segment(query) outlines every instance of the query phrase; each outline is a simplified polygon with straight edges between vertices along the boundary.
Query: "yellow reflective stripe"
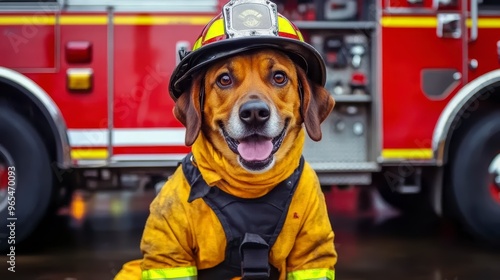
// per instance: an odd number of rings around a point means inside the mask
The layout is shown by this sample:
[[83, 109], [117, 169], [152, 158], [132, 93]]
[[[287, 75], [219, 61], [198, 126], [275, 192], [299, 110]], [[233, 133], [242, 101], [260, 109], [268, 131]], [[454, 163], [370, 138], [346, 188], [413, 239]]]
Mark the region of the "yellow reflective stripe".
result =
[[55, 23], [55, 18], [56, 17], [47, 15], [41, 14], [32, 14], [34, 15], [16, 16], [10, 16], [4, 15], [0, 16], [0, 25], [54, 25]]
[[[381, 24], [383, 27], [400, 28], [437, 28], [437, 17], [418, 17], [396, 16], [385, 16], [381, 18]], [[500, 28], [500, 18], [478, 18], [478, 28]], [[472, 25], [472, 21], [469, 17], [466, 21], [466, 25], [470, 28]]]
[[281, 32], [292, 34], [296, 35], [297, 33], [295, 29], [288, 21], [288, 20], [282, 17], [278, 17], [278, 31]]
[[201, 47], [202, 43], [202, 37], [199, 37], [195, 43], [194, 44], [192, 50], [195, 50]]
[[61, 16], [60, 19], [60, 24], [63, 25], [105, 25], [109, 22], [107, 16]]
[[437, 28], [437, 17], [415, 17], [393, 16], [385, 16], [381, 18], [381, 24], [383, 27], [404, 28]]
[[223, 19], [216, 19], [211, 25], [207, 31], [204, 39], [207, 40], [213, 39], [213, 38], [224, 35], [225, 30], [224, 23]]
[[209, 16], [167, 16], [145, 15], [129, 15], [125, 16], [114, 16], [114, 23], [118, 25], [174, 25], [178, 24], [195, 25], [205, 25], [213, 18]]
[[297, 35], [298, 35], [300, 41], [304, 42], [304, 38], [301, 32], [299, 31], [297, 31]]
[[382, 151], [382, 157], [385, 159], [432, 159], [434, 155], [432, 149], [385, 149], [383, 150]]
[[[0, 16], [0, 25], [55, 25], [56, 21], [56, 17], [47, 15], [41, 15], [33, 14], [35, 15], [17, 16]], [[103, 25], [107, 24], [107, 16], [75, 16], [65, 15], [59, 17], [59, 23], [62, 25]]]
[[142, 280], [159, 280], [161, 279], [176, 280], [178, 279], [193, 280], [197, 279], [197, 269], [194, 265], [190, 267], [182, 267], [163, 269], [154, 269], [142, 271]]
[[[500, 28], [500, 19], [498, 18], [479, 18], [478, 21], [478, 28]], [[471, 19], [467, 19], [466, 22], [467, 27], [472, 27], [472, 21]]]
[[287, 280], [334, 280], [335, 278], [335, 272], [334, 270], [326, 269], [309, 269], [305, 270], [300, 270], [288, 273], [287, 276]]
[[72, 149], [71, 152], [71, 158], [75, 160], [79, 160], [98, 159], [107, 159], [108, 157], [108, 150], [104, 148], [99, 149], [89, 148], [79, 148], [77, 149]]

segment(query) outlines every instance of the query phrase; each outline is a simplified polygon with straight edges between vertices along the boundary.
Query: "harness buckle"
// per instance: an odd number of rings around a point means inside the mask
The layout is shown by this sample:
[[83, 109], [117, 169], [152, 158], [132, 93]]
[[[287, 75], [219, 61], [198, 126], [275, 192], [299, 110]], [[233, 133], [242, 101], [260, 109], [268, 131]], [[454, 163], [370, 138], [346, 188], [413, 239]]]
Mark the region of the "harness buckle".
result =
[[268, 258], [269, 250], [269, 246], [267, 243], [260, 235], [251, 233], [246, 233], [239, 249], [242, 262], [241, 263], [241, 270], [242, 280], [269, 279], [270, 275], [270, 267]]

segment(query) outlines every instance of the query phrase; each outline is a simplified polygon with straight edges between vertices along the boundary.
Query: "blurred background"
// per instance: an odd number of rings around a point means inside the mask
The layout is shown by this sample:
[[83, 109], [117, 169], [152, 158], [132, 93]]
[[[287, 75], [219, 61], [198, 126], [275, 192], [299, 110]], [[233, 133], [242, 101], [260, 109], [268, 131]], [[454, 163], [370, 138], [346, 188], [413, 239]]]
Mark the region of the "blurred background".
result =
[[[335, 109], [322, 126], [323, 138], [320, 142], [306, 141], [304, 155], [318, 174], [323, 187], [336, 238], [339, 262], [336, 268], [339, 279], [420, 279], [425, 280], [500, 279], [500, 78], [500, 2], [491, 0], [298, 0], [276, 2], [278, 11], [293, 22], [302, 33], [304, 40], [316, 48], [325, 60], [327, 76], [325, 87], [336, 100]], [[190, 149], [184, 145], [185, 130], [171, 113], [174, 104], [168, 93], [169, 78], [179, 61], [179, 54], [190, 50], [206, 24], [222, 10], [227, 1], [219, 0], [113, 0], [0, 1], [0, 223], [0, 279], [112, 279], [124, 262], [141, 257], [139, 244], [149, 206], [155, 194]], [[256, 11], [244, 15], [249, 20], [259, 19]], [[203, 40], [217, 40], [206, 33]], [[16, 273], [8, 271], [14, 264]]]

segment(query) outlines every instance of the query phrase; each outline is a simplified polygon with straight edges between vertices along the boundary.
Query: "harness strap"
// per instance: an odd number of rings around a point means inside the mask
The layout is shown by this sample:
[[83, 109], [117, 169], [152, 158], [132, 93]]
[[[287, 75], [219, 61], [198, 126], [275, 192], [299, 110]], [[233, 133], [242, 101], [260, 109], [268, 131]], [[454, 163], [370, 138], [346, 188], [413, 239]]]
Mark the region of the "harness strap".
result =
[[240, 246], [241, 266], [241, 272], [242, 280], [257, 279], [269, 279], [270, 273], [270, 267], [268, 258], [269, 250], [269, 246], [263, 238], [257, 234], [250, 233], [246, 233], [244, 238]]
[[191, 188], [188, 203], [200, 198], [212, 209], [222, 225], [226, 238], [226, 245], [225, 260], [215, 267], [198, 271], [198, 279], [229, 279], [240, 276], [245, 280], [256, 279], [279, 279], [279, 271], [269, 263], [269, 253], [283, 227], [287, 216], [288, 210], [303, 170], [305, 160], [301, 157], [299, 165], [289, 177], [275, 186], [271, 191], [262, 197], [251, 199], [239, 198], [223, 191], [216, 186], [208, 186], [197, 167], [191, 153], [182, 160], [183, 172]]

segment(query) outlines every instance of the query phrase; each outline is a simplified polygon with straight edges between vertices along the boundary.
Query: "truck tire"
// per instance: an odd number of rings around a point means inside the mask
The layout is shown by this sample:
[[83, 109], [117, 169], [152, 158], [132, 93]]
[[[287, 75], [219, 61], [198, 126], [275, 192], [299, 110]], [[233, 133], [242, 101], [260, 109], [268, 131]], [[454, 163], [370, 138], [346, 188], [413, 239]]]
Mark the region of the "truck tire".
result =
[[[0, 197], [0, 250], [4, 251], [13, 246], [17, 246], [34, 231], [46, 212], [48, 208], [52, 193], [53, 183], [49, 154], [40, 136], [33, 126], [22, 116], [5, 104], [0, 104], [0, 166], [3, 170], [4, 175], [0, 174], [0, 186], [0, 192], [4, 193]], [[11, 181], [15, 181], [15, 193], [4, 184], [12, 185]], [[9, 168], [14, 172], [7, 176]], [[13, 194], [13, 198], [8, 198]]]
[[460, 134], [461, 137], [452, 143], [446, 174], [445, 197], [445, 205], [453, 218], [467, 231], [476, 237], [494, 244], [500, 244], [500, 184], [495, 183], [495, 178], [491, 173], [491, 168], [493, 161], [500, 156], [500, 111], [493, 111], [476, 120], [466, 131]]

